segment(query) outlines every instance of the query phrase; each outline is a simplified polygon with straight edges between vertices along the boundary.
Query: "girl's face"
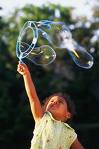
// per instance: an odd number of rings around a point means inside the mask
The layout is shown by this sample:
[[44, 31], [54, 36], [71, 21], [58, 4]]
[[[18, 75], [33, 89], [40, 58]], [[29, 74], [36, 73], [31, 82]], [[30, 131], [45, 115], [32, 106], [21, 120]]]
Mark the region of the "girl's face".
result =
[[68, 110], [66, 101], [64, 100], [65, 99], [59, 96], [56, 95], [52, 97], [48, 102], [46, 106], [46, 111], [52, 112], [51, 113], [56, 120], [59, 120], [64, 122], [70, 118], [71, 116], [70, 112]]

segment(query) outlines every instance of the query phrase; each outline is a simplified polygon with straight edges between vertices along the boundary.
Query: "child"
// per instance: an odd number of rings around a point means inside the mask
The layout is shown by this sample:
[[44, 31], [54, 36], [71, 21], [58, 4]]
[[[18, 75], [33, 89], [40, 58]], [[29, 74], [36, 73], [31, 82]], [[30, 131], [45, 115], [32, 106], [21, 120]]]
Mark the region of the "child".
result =
[[26, 90], [29, 100], [31, 109], [35, 123], [34, 135], [32, 140], [31, 143], [31, 149], [73, 149], [84, 149], [83, 147], [78, 140], [77, 135], [74, 130], [74, 129], [69, 126], [66, 122], [72, 118], [72, 111], [71, 107], [69, 103], [68, 97], [66, 97], [62, 94], [61, 93], [55, 94], [49, 97], [45, 102], [44, 106], [41, 106], [41, 104], [36, 92], [36, 90], [34, 84], [33, 84], [31, 76], [27, 66], [25, 64], [21, 63], [17, 65], [19, 66], [18, 67], [17, 70], [23, 77]]

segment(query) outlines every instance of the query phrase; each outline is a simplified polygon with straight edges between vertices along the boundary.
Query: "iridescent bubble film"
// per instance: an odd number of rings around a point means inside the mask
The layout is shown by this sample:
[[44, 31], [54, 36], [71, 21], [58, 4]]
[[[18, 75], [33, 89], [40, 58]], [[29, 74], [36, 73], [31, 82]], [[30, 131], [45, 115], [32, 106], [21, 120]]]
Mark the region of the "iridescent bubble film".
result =
[[26, 58], [33, 62], [34, 64], [39, 65], [47, 65], [51, 63], [55, 60], [56, 57], [55, 48], [59, 48], [63, 50], [67, 50], [75, 64], [79, 66], [80, 67], [88, 69], [92, 67], [93, 63], [93, 57], [82, 47], [72, 38], [72, 34], [67, 26], [64, 22], [57, 22], [46, 20], [42, 20], [37, 22], [35, 21], [27, 21], [24, 25], [20, 32], [17, 42], [16, 47], [16, 51], [17, 57], [21, 60], [24, 58]]

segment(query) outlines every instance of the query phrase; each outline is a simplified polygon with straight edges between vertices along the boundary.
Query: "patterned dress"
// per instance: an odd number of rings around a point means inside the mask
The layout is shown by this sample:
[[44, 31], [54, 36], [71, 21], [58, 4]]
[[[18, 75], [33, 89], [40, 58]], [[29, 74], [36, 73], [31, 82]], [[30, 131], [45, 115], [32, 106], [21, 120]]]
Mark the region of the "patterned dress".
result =
[[31, 148], [29, 149], [59, 149], [61, 146], [61, 149], [70, 149], [71, 145], [75, 140], [77, 138], [77, 134], [75, 132], [73, 128], [72, 128], [66, 123], [59, 121], [55, 120], [52, 116], [50, 112], [46, 112], [43, 117], [39, 122], [39, 123], [35, 125], [35, 128], [33, 134], [33, 139], [31, 141]]

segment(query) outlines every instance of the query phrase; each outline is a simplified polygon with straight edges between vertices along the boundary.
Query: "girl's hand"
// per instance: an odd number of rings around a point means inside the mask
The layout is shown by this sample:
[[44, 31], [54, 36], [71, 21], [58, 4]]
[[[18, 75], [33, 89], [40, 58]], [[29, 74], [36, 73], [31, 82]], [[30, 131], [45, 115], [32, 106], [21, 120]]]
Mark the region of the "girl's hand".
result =
[[19, 63], [17, 67], [17, 71], [22, 75], [24, 76], [25, 75], [29, 72], [27, 65], [23, 63]]

